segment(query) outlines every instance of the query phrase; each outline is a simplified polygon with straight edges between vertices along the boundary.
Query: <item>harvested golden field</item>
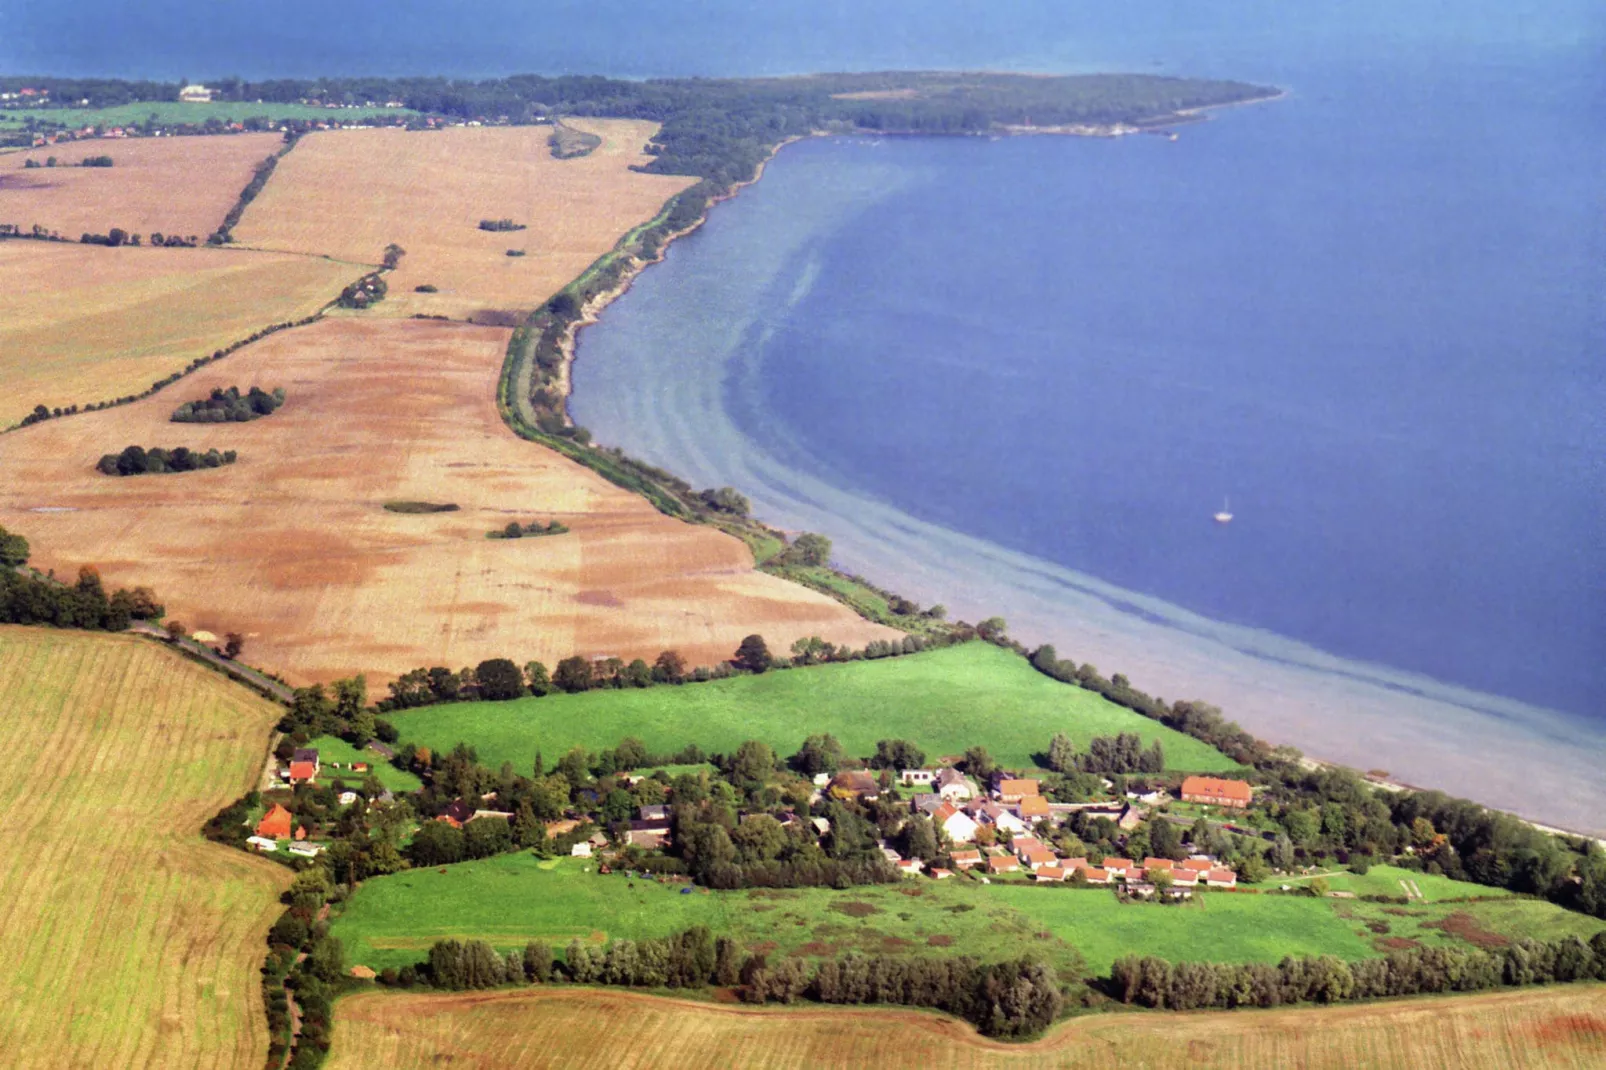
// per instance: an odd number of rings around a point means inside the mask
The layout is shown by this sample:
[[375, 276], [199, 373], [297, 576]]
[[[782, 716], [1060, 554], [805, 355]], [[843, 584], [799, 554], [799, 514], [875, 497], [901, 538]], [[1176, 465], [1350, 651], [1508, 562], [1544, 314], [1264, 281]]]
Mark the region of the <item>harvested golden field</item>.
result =
[[267, 325], [302, 318], [332, 300], [361, 269], [320, 259], [214, 249], [118, 248], [25, 241], [0, 241], [0, 429], [12, 425], [39, 403], [51, 408], [90, 404], [138, 393], [172, 372]]
[[[897, 634], [862, 620], [827, 597], [755, 571], [744, 544], [711, 528], [674, 521], [580, 465], [516, 438], [500, 421], [493, 391], [509, 331], [462, 324], [341, 317], [271, 336], [135, 405], [40, 424], [0, 437], [0, 524], [33, 540], [36, 566], [64, 571], [98, 563], [110, 583], [153, 585], [176, 618], [219, 635], [234, 630], [248, 635], [247, 658], [302, 682], [366, 671], [380, 681], [419, 665], [459, 666], [495, 656], [553, 661], [574, 653], [651, 657], [672, 646], [697, 665], [727, 658], [747, 633], [762, 632], [778, 650], [811, 633], [856, 645]], [[97, 458], [131, 443], [239, 450], [239, 464], [214, 470], [115, 479], [94, 471]], [[287, 389], [287, 403], [274, 415], [248, 424], [178, 425], [167, 422], [175, 405], [230, 384]], [[555, 518], [572, 528], [569, 534], [514, 540], [484, 538], [507, 524]], [[458, 504], [456, 512], [404, 516], [382, 508], [395, 499]]]
[[[205, 238], [220, 226], [259, 163], [282, 147], [282, 136], [273, 132], [240, 135], [89, 140], [0, 155], [0, 221], [17, 224], [28, 231], [35, 223], [75, 241], [84, 232], [103, 234], [115, 226], [148, 239], [151, 232]], [[112, 156], [112, 168], [59, 167], [26, 169], [29, 158], [42, 164], [53, 155], [64, 165], [99, 155]]]
[[447, 1065], [478, 1070], [552, 1067], [642, 1068], [675, 1066], [720, 1068], [907, 1067], [934, 1068], [1152, 1068], [1201, 1070], [1296, 1067], [1306, 1070], [1509, 1070], [1513, 1068], [1589, 1069], [1606, 1064], [1606, 987], [1582, 985], [1485, 995], [1412, 1000], [1338, 1008], [1183, 1014], [1108, 1014], [1073, 1020], [1032, 1045], [1008, 1045], [987, 1041], [957, 1019], [905, 1010], [732, 1008], [615, 991], [549, 989], [458, 995], [364, 993], [338, 1004], [329, 1070], [382, 1066], [399, 1070]]
[[257, 972], [289, 871], [201, 839], [201, 824], [253, 785], [261, 766], [277, 708], [153, 643], [132, 637], [0, 625], [0, 747], [8, 758], [0, 784], [0, 989], [0, 1049], [7, 1067], [260, 1067], [269, 1041]]
[[[505, 313], [532, 309], [574, 279], [631, 228], [655, 216], [667, 200], [694, 180], [636, 173], [628, 169], [649, 159], [640, 151], [657, 128], [650, 122], [596, 120], [572, 124], [605, 139], [589, 156], [559, 162], [548, 150], [551, 127], [459, 128], [422, 132], [387, 129], [322, 132], [307, 136], [284, 158], [233, 234], [239, 243], [267, 249], [316, 253], [377, 264], [387, 243], [400, 244], [408, 253], [389, 279], [390, 297], [375, 309], [378, 315], [438, 314], [511, 324]], [[528, 229], [505, 232], [480, 231], [478, 221], [507, 219]], [[414, 293], [422, 283], [438, 287], [437, 294]], [[509, 248], [527, 254], [510, 258]]]

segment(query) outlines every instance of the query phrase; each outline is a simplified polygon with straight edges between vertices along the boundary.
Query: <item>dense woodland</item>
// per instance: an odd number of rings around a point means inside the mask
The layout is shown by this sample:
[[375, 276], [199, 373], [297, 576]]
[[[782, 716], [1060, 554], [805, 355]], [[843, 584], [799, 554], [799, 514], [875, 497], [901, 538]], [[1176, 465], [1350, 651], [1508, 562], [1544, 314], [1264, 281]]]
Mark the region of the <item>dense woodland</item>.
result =
[[180, 446], [171, 449], [159, 447], [146, 448], [131, 444], [120, 453], [103, 455], [95, 467], [104, 475], [124, 477], [148, 474], [172, 474], [219, 467], [234, 464], [238, 458], [235, 450], [220, 451], [214, 448], [203, 452]]
[[76, 583], [68, 584], [24, 569], [32, 551], [27, 539], [0, 526], [0, 623], [22, 624], [123, 632], [134, 620], [158, 620], [166, 611], [149, 588], [119, 589], [108, 594], [97, 570], [87, 565], [80, 569]]
[[199, 423], [247, 422], [272, 414], [283, 405], [286, 395], [283, 388], [276, 388], [270, 393], [253, 385], [243, 396], [237, 385], [226, 388], [214, 388], [208, 398], [182, 403], [170, 417], [172, 422]]

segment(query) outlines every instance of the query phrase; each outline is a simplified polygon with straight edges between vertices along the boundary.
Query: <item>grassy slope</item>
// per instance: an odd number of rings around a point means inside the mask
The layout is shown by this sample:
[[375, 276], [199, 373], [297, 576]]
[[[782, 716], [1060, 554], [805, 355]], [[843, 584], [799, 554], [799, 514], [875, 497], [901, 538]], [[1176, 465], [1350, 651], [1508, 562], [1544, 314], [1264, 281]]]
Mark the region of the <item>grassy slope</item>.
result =
[[[1513, 938], [1593, 934], [1606, 924], [1536, 900], [1517, 899], [1392, 907], [1355, 901], [1217, 892], [1186, 905], [1123, 904], [1108, 890], [924, 880], [889, 888], [681, 894], [679, 888], [615, 875], [600, 877], [591, 861], [567, 859], [542, 863], [526, 853], [437, 869], [417, 870], [365, 882], [334, 925], [334, 933], [345, 942], [353, 961], [380, 968], [418, 962], [435, 939], [484, 938], [505, 951], [537, 938], [560, 946], [575, 938], [603, 940], [660, 936], [700, 923], [752, 946], [771, 942], [784, 954], [812, 944], [804, 953], [833, 955], [847, 950], [929, 952], [931, 935], [952, 937], [942, 952], [996, 960], [1034, 950], [1071, 969], [1078, 952], [1093, 974], [1107, 973], [1110, 963], [1123, 954], [1153, 954], [1174, 960], [1277, 961], [1284, 956], [1330, 954], [1353, 960], [1379, 953], [1378, 936], [1398, 936], [1429, 944], [1463, 944], [1460, 938], [1423, 925], [1459, 912], [1473, 915], [1483, 929]], [[856, 919], [832, 907], [850, 901], [871, 902], [879, 912]], [[1389, 933], [1377, 934], [1365, 926], [1382, 918], [1390, 923]], [[1481, 891], [1463, 884], [1463, 895]]]
[[[322, 736], [309, 742], [307, 746], [318, 750], [321, 763], [339, 762], [343, 767], [353, 762], [367, 762], [370, 770], [386, 788], [398, 792], [418, 791], [422, 784], [419, 778], [409, 771], [397, 769], [381, 756], [367, 751], [360, 751], [338, 737]], [[356, 789], [367, 774], [351, 772], [347, 769], [326, 769], [320, 776], [320, 780], [342, 778], [349, 786]]]
[[1155, 1013], [1086, 1016], [1062, 1024], [1033, 1044], [1009, 1045], [986, 1041], [955, 1020], [906, 1010], [724, 1007], [615, 991], [549, 988], [490, 994], [365, 993], [338, 1004], [330, 1070], [382, 1067], [423, 1070], [449, 1064], [524, 1070], [556, 1065], [605, 1068], [642, 1065], [642, 1053], [651, 1051], [653, 1065], [788, 1070], [826, 1066], [922, 1067], [931, 1070], [1001, 1068], [1245, 1070], [1266, 1067], [1342, 1070], [1453, 1067], [1463, 1070], [1583, 1070], [1606, 1063], [1606, 986], [1595, 984], [1335, 1007], [1177, 1014]]
[[1293, 887], [1300, 887], [1315, 879], [1325, 880], [1330, 891], [1348, 891], [1358, 895], [1401, 896], [1407, 894], [1400, 881], [1412, 881], [1428, 902], [1475, 897], [1483, 898], [1510, 895], [1506, 890], [1454, 880], [1444, 876], [1416, 872], [1393, 866], [1378, 865], [1371, 867], [1366, 875], [1357, 875], [1346, 870], [1320, 871], [1307, 877], [1275, 877], [1255, 886], [1264, 889], [1275, 889], [1286, 883]]
[[276, 707], [155, 645], [131, 637], [0, 626], [0, 748], [9, 758], [0, 786], [0, 976], [0, 1045], [7, 1067], [260, 1066], [268, 1042], [256, 970], [288, 871], [200, 839], [199, 826], [253, 784], [261, 765]]
[[731, 752], [744, 740], [761, 739], [788, 755], [811, 733], [831, 732], [854, 754], [870, 755], [878, 739], [900, 737], [916, 741], [930, 757], [961, 754], [968, 746], [984, 743], [1005, 766], [1028, 767], [1055, 732], [1064, 732], [1083, 748], [1091, 737], [1126, 731], [1163, 743], [1169, 768], [1201, 771], [1231, 770], [1236, 765], [1214, 749], [1088, 692], [1044, 677], [1014, 654], [983, 643], [972, 643], [920, 655], [785, 671], [672, 688], [593, 692], [500, 703], [455, 704], [393, 714], [403, 739], [442, 750], [468, 741], [493, 768], [505, 760], [525, 770], [539, 748], [550, 763], [573, 746], [608, 748], [629, 734], [641, 738], [653, 751], [672, 752], [692, 742], [711, 752]]

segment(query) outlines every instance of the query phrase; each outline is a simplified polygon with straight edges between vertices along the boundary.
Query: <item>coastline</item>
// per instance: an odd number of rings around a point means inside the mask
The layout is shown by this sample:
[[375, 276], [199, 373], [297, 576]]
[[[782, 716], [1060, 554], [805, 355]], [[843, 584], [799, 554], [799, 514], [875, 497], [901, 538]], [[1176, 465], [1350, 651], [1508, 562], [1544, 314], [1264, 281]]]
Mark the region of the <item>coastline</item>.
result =
[[[1132, 676], [1140, 686], [1172, 693], [1215, 695], [1226, 709], [1227, 716], [1245, 723], [1256, 734], [1274, 740], [1287, 740], [1291, 733], [1280, 731], [1286, 719], [1264, 709], [1253, 713], [1249, 703], [1240, 702], [1239, 686], [1220, 687], [1227, 678], [1216, 672], [1194, 673], [1183, 665], [1205, 670], [1209, 663], [1196, 657], [1168, 658], [1142, 646], [1139, 637], [1129, 635], [1117, 647], [1124, 648], [1125, 656], [1110, 659], [1111, 663]], [[772, 147], [751, 178], [718, 195], [709, 198], [705, 209], [694, 221], [666, 235], [652, 257], [632, 257], [616, 284], [586, 301], [581, 318], [565, 333], [562, 378], [565, 402], [565, 416], [569, 418], [568, 401], [573, 389], [573, 362], [576, 357], [579, 329], [599, 322], [602, 311], [622, 294], [628, 292], [642, 269], [664, 260], [671, 241], [698, 230], [707, 220], [709, 210], [762, 178], [769, 162], [786, 146], [805, 137], [838, 136], [829, 131], [816, 131], [811, 134], [786, 139]], [[1433, 783], [1448, 783], [1450, 792], [1489, 799], [1482, 804], [1503, 810], [1541, 829], [1569, 835], [1592, 836], [1606, 829], [1589, 832], [1563, 826], [1580, 823], [1576, 807], [1571, 818], [1559, 819], [1553, 816], [1543, 824], [1532, 815], [1546, 811], [1516, 801], [1520, 796], [1506, 790], [1497, 790], [1493, 796], [1481, 789], [1469, 789], [1465, 768], [1459, 776], [1452, 771], [1459, 765], [1449, 754], [1426, 754], [1427, 762], [1412, 763], [1403, 775]], [[946, 582], [933, 583], [895, 567], [888, 571], [887, 555], [854, 555], [839, 572], [878, 577], [906, 594], [937, 599], [951, 605], [961, 601], [959, 594], [964, 582], [955, 574]], [[1020, 619], [1037, 639], [1054, 638], [1054, 632], [1072, 632], [1071, 641], [1079, 653], [1097, 653], [1101, 664], [1112, 651], [1104, 641], [1111, 637], [1109, 628], [1075, 620], [1077, 614], [1068, 610], [1059, 620], [1046, 621], [1033, 612]], [[1343, 747], [1327, 747], [1315, 743], [1313, 750], [1333, 757], [1314, 760], [1324, 765], [1339, 765], [1365, 775], [1365, 769], [1388, 763], [1397, 756], [1386, 754], [1387, 746], [1370, 747], [1362, 753]], [[802, 530], [820, 526], [819, 520], [785, 515], [787, 510], [768, 508], [768, 504], [755, 500], [755, 511], [763, 513], [767, 525], [788, 530]], [[984, 615], [999, 608], [996, 598], [989, 600], [985, 597], [968, 599], [967, 609]], [[1080, 129], [1020, 131], [1020, 136], [1050, 132], [1068, 136], [1111, 136], [1107, 133]], [[1268, 656], [1251, 652], [1261, 644], [1228, 641], [1232, 653], [1254, 658]], [[1313, 649], [1299, 659], [1300, 667], [1317, 668], [1318, 660], [1338, 661]], [[1416, 785], [1373, 777], [1371, 782], [1396, 790], [1424, 790]], [[764, 486], [770, 480], [758, 478], [743, 481], [732, 478], [731, 484], [747, 492]], [[1431, 696], [1418, 692], [1426, 703], [1451, 702], [1454, 709], [1461, 705], [1447, 695], [1452, 689]], [[1282, 684], [1272, 689], [1290, 707], [1294, 706], [1293, 689]], [[1319, 668], [1339, 690], [1344, 687], [1343, 671]], [[1282, 98], [1288, 94], [1280, 90], [1276, 94], [1235, 103], [1259, 103]], [[1473, 706], [1473, 714], [1498, 719], [1504, 715]], [[1391, 682], [1383, 686], [1408, 693], [1413, 687]], [[1250, 677], [1241, 669], [1231, 675], [1241, 684]], [[1117, 601], [1106, 596], [1094, 596], [1113, 606]], [[890, 133], [866, 133], [861, 136], [897, 136]], [[1190, 109], [1188, 114], [1194, 115], [1210, 109]], [[1179, 630], [1200, 635], [1192, 626]], [[1376, 683], [1384, 677], [1367, 678], [1366, 683]], [[1017, 619], [1015, 612], [1008, 612], [1012, 625]], [[1088, 589], [1078, 584], [1077, 589], [1086, 593]], [[1191, 674], [1199, 683], [1188, 682]], [[1380, 711], [1368, 710], [1368, 717]]]

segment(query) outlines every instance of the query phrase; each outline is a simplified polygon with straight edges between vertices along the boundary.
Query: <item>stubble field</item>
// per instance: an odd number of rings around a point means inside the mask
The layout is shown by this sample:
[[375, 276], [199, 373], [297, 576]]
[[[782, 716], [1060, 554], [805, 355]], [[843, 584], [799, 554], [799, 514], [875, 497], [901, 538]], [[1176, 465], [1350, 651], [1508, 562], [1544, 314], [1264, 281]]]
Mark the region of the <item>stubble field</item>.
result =
[[0, 428], [8, 427], [41, 403], [48, 408], [90, 404], [138, 393], [172, 372], [267, 325], [302, 318], [332, 300], [361, 269], [315, 258], [211, 249], [117, 248], [24, 241], [0, 241]]
[[1036, 1068], [1240, 1070], [1292, 1066], [1308, 1070], [1396, 1070], [1406, 1066], [1446, 1070], [1588, 1070], [1606, 1061], [1606, 987], [1594, 984], [1457, 997], [1417, 999], [1332, 1008], [1180, 1014], [1148, 1013], [1091, 1016], [1066, 1022], [1032, 1045], [1006, 1045], [982, 1039], [966, 1024], [942, 1016], [903, 1010], [736, 1008], [613, 991], [550, 988], [501, 993], [452, 995], [363, 993], [338, 1004], [330, 1070], [377, 1066], [406, 1070], [451, 1066], [521, 1070], [552, 1066], [613, 1069], [669, 1066], [782, 1070], [819, 1067]]
[[[210, 136], [87, 140], [0, 155], [0, 221], [19, 224], [25, 231], [37, 223], [75, 242], [85, 232], [105, 234], [114, 226], [146, 238], [153, 232], [204, 238], [219, 226], [260, 162], [283, 146], [282, 134], [253, 133], [228, 136]], [[27, 159], [43, 164], [50, 155], [74, 166], [87, 156], [111, 155], [115, 163], [111, 168], [55, 167], [26, 168]]]
[[[744, 544], [716, 530], [664, 518], [645, 501], [552, 452], [533, 447], [506, 430], [495, 407], [494, 386], [509, 332], [460, 324], [340, 317], [271, 336], [143, 401], [94, 414], [50, 421], [0, 437], [0, 524], [33, 540], [36, 566], [69, 572], [85, 562], [100, 565], [110, 583], [153, 585], [176, 617], [193, 628], [246, 634], [248, 658], [302, 683], [366, 671], [373, 686], [418, 665], [471, 665], [492, 656], [553, 661], [573, 653], [652, 657], [673, 646], [696, 665], [729, 657], [745, 634], [757, 630], [783, 646], [812, 633], [856, 645], [895, 634], [861, 619], [826, 597], [756, 571]], [[239, 450], [239, 463], [215, 470], [119, 479], [94, 471], [97, 458], [132, 443]], [[215, 387], [254, 385], [287, 389], [286, 405], [271, 417], [244, 424], [169, 424], [172, 408]], [[569, 535], [511, 541], [484, 538], [510, 522], [555, 519], [571, 527]], [[382, 507], [394, 499], [456, 503], [457, 512], [403, 516]]]
[[[280, 163], [270, 183], [248, 209], [235, 232], [237, 242], [259, 248], [329, 255], [341, 259], [377, 263], [388, 243], [400, 244], [408, 253], [389, 280], [392, 295], [375, 311], [382, 315], [437, 314], [511, 324], [515, 313], [532, 309], [577, 277], [631, 227], [653, 217], [670, 197], [693, 182], [690, 178], [640, 174], [629, 169], [650, 159], [641, 151], [656, 125], [623, 119], [574, 123], [603, 137], [603, 145], [586, 157], [559, 161], [549, 151], [550, 127], [458, 128], [421, 132], [383, 129], [318, 133], [307, 136]], [[491, 232], [478, 229], [479, 220], [505, 218], [526, 226], [523, 231]], [[438, 293], [414, 293], [422, 284], [437, 286]]]
[[287, 870], [200, 839], [199, 829], [218, 809], [253, 786], [276, 714], [275, 707], [150, 643], [130, 637], [0, 626], [0, 747], [9, 758], [0, 791], [0, 978], [0, 1047], [8, 1067], [260, 1067], [268, 1041], [257, 974], [267, 929], [277, 912], [277, 896], [288, 883]]

